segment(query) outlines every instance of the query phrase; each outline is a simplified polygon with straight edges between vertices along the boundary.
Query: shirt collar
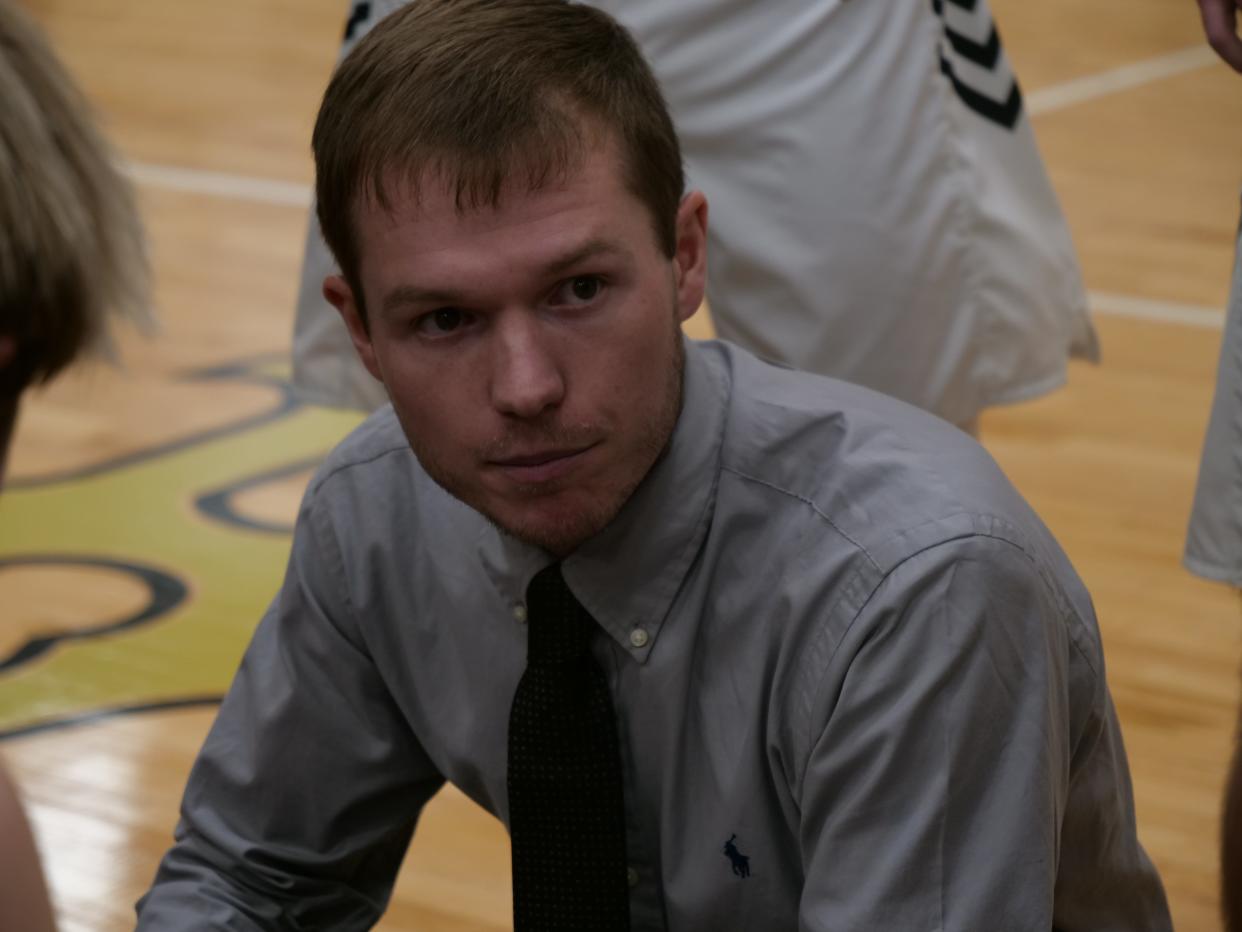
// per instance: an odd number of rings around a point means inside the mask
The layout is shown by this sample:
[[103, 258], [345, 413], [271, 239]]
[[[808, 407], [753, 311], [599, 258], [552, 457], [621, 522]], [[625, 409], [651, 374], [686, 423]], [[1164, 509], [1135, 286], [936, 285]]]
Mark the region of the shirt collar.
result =
[[[682, 408], [668, 448], [612, 522], [563, 561], [565, 580], [575, 595], [606, 632], [639, 662], [645, 662], [656, 642], [681, 583], [704, 540], [714, 510], [729, 389], [727, 378], [715, 359], [684, 337], [686, 351]], [[521, 605], [530, 578], [553, 559], [545, 552], [501, 532], [488, 523], [480, 536], [480, 556], [486, 573], [505, 599], [514, 606]]]

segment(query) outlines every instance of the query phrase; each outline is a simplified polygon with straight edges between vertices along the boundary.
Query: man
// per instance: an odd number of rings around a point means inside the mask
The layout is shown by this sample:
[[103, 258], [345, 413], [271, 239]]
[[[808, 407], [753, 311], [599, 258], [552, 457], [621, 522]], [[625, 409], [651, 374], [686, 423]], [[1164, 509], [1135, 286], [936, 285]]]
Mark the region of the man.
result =
[[[110, 149], [95, 128], [84, 100], [38, 29], [15, 4], [0, 0], [0, 484], [22, 394], [30, 384], [48, 381], [80, 355], [106, 345], [108, 315], [146, 316], [147, 274], [143, 239], [132, 192], [113, 164]], [[53, 914], [33, 838], [15, 786], [0, 765], [0, 929], [45, 932], [54, 929]]]
[[[1238, 454], [1242, 447], [1242, 224], [1240, 220], [1232, 288], [1219, 361], [1216, 390], [1198, 478], [1184, 556], [1185, 565], [1198, 575], [1242, 587], [1242, 472]], [[1221, 900], [1223, 921], [1227, 932], [1242, 932], [1242, 716], [1240, 712], [1232, 761], [1225, 789], [1221, 836]], [[1206, 37], [1224, 62], [1242, 74], [1242, 36], [1239, 32], [1237, 0], [1198, 0]]]
[[[691, 184], [706, 193], [714, 209], [708, 240], [714, 261], [707, 291], [719, 335], [771, 360], [864, 385], [919, 406], [973, 432], [983, 408], [1035, 398], [1065, 383], [1068, 356], [1099, 357], [1081, 278], [1063, 216], [1044, 169], [1017, 85], [985, 2], [792, 0], [589, 0], [627, 26], [648, 55], [675, 120]], [[293, 344], [294, 384], [311, 402], [373, 409], [387, 400], [354, 355], [345, 329], [320, 292], [334, 264], [313, 220], [308, 233]], [[346, 29], [346, 50], [403, 0], [354, 0]]]
[[258, 630], [189, 780], [176, 840], [139, 907], [139, 929], [368, 928], [379, 917], [422, 805], [448, 779], [506, 823], [513, 840], [515, 929], [966, 929], [1163, 930], [1171, 927], [1160, 881], [1137, 841], [1129, 777], [1089, 597], [1054, 541], [975, 442], [938, 419], [864, 389], [770, 366], [727, 344], [689, 344], [679, 333], [705, 288], [707, 204], [702, 192], [684, 193], [677, 141], [654, 80], [627, 33], [597, 9], [553, 0], [418, 0], [379, 25], [344, 62], [329, 85], [314, 133], [319, 219], [343, 273], [324, 282], [364, 364], [393, 399], [332, 453], [307, 488], [284, 585]]

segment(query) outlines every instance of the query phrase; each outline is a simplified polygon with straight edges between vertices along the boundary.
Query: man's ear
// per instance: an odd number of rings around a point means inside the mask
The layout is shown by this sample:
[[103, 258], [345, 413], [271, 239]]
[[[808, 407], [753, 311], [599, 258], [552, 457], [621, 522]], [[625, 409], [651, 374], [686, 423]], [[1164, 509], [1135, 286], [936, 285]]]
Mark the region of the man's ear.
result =
[[383, 381], [369, 332], [351, 288], [344, 278], [338, 274], [326, 277], [323, 286], [323, 296], [340, 314], [347, 328], [356, 351], [367, 371], [378, 381]]
[[706, 239], [708, 208], [706, 196], [698, 190], [685, 194], [679, 207], [676, 219], [676, 239], [674, 259], [674, 270], [677, 289], [678, 315], [681, 322], [688, 320], [702, 304], [705, 292], [707, 268], [707, 243]]

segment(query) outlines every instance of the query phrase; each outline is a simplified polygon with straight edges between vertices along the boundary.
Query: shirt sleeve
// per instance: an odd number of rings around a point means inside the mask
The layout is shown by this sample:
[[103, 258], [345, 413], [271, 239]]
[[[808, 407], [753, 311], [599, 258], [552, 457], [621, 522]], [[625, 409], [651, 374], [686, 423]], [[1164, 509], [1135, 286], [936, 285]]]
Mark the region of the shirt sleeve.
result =
[[324, 515], [304, 504], [284, 584], [258, 628], [189, 778], [173, 848], [164, 856], [151, 890], [138, 904], [138, 929], [165, 932], [187, 930], [370, 929], [384, 910], [419, 812], [443, 781], [400, 713], [366, 647], [351, 609], [338, 543]]
[[1083, 622], [1025, 552], [999, 539], [970, 537], [929, 548], [899, 565], [881, 581], [851, 626], [831, 664], [844, 672], [826, 678], [817, 706], [822, 731], [814, 738], [801, 785], [801, 841], [805, 879], [799, 926], [804, 932], [905, 929], [1021, 932], [1171, 929], [1160, 881], [1138, 843], [1126, 760], [1104, 680], [1095, 628]]

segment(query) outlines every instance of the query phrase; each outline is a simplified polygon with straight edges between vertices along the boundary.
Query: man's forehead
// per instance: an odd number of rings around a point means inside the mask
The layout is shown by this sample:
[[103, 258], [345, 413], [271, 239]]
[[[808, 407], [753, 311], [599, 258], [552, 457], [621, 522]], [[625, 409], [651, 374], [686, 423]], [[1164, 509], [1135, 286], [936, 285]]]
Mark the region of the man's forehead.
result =
[[[626, 186], [609, 151], [589, 153], [568, 177], [535, 185], [520, 176], [509, 180], [488, 203], [476, 205], [461, 204], [442, 177], [411, 178], [395, 171], [390, 177], [388, 203], [361, 205], [355, 217], [362, 266], [369, 265], [371, 259], [386, 262], [407, 260], [419, 254], [420, 265], [434, 254], [448, 258], [481, 249], [498, 250], [523, 263], [544, 264], [591, 241], [612, 240], [619, 245], [649, 232], [648, 209]], [[643, 233], [639, 234], [633, 218], [641, 216]]]
[[522, 279], [531, 287], [564, 274], [574, 274], [589, 262], [609, 261], [628, 268], [657, 246], [646, 207], [625, 185], [613, 152], [596, 150], [587, 154], [567, 177], [536, 186], [520, 176], [509, 181], [492, 203], [476, 206], [459, 205], [453, 189], [440, 174], [414, 178], [396, 171], [390, 175], [388, 205], [373, 203], [359, 218], [360, 268], [368, 288], [368, 303], [383, 312], [436, 301], [449, 303], [479, 295], [501, 283], [512, 288]]
[[578, 149], [564, 158], [548, 159], [536, 153], [517, 156], [488, 170], [457, 166], [446, 156], [415, 166], [389, 166], [382, 171], [357, 200], [356, 215], [384, 216], [393, 225], [415, 219], [433, 220], [499, 211], [530, 198], [572, 188], [584, 181], [589, 188], [625, 188], [624, 168], [615, 143], [609, 141]]

